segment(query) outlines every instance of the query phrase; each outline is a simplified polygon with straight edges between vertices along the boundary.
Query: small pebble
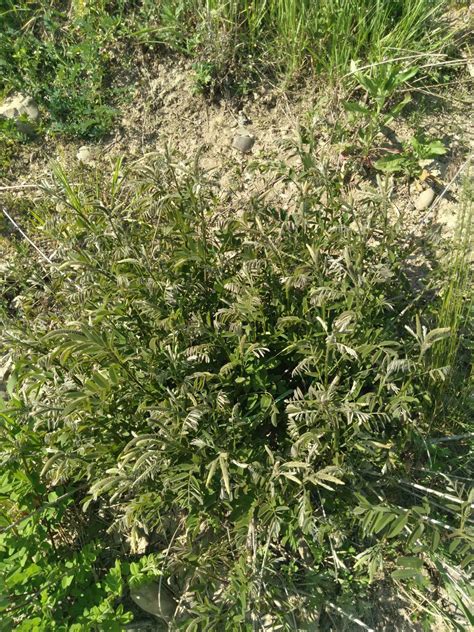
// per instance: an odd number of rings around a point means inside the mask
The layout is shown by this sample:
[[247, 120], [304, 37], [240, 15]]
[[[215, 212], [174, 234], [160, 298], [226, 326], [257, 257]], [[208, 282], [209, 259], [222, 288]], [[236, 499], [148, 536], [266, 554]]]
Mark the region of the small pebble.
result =
[[435, 193], [433, 189], [429, 188], [422, 192], [416, 200], [415, 205], [416, 210], [421, 211], [429, 208], [433, 201], [435, 197]]
[[234, 137], [233, 144], [233, 148], [237, 149], [243, 153], [248, 153], [252, 148], [255, 142], [255, 138], [249, 135], [238, 134]]

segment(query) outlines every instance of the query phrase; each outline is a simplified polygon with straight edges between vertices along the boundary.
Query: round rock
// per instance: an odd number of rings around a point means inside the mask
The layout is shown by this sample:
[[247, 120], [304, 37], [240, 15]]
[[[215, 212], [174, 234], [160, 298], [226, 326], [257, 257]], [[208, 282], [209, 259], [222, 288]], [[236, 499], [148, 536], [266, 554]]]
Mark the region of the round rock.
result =
[[88, 146], [83, 146], [79, 148], [79, 149], [76, 155], [77, 160], [82, 164], [87, 165], [93, 165], [94, 161], [93, 154], [91, 150]]
[[253, 146], [255, 141], [254, 137], [248, 134], [239, 134], [234, 137], [233, 143], [233, 147], [243, 153], [249, 153]]
[[415, 202], [415, 206], [416, 210], [421, 211], [426, 209], [430, 207], [435, 197], [435, 193], [433, 189], [429, 188], [420, 194]]
[[159, 583], [153, 581], [141, 585], [130, 590], [130, 595], [133, 601], [141, 608], [145, 611], [166, 620], [170, 618], [174, 615], [177, 605], [169, 590], [162, 584], [160, 587]]

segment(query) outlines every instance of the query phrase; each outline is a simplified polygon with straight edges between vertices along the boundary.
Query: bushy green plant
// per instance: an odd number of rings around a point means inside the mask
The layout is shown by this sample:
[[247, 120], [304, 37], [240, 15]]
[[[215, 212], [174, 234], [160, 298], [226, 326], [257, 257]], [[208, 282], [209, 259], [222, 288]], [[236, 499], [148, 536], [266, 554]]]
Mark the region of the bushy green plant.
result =
[[[49, 192], [53, 210], [41, 214], [42, 244], [55, 255], [42, 284], [32, 283], [15, 296], [5, 296], [2, 342], [9, 397], [0, 432], [0, 456], [13, 473], [30, 471], [41, 488], [41, 504], [70, 493], [60, 516], [82, 511], [84, 523], [71, 526], [71, 537], [108, 543], [107, 534], [89, 535], [95, 516], [103, 516], [104, 527], [135, 539], [145, 532], [149, 544], [144, 565], [131, 568], [134, 578], [155, 577], [178, 603], [170, 628], [191, 630], [310, 629], [324, 611], [364, 596], [368, 584], [385, 569], [412, 591], [430, 592], [431, 576], [452, 592], [452, 601], [469, 617], [468, 565], [473, 532], [468, 518], [472, 502], [465, 480], [469, 451], [463, 440], [441, 442], [446, 434], [466, 434], [462, 410], [444, 406], [437, 393], [450, 391], [456, 371], [434, 350], [458, 332], [439, 325], [441, 280], [420, 296], [405, 265], [407, 252], [399, 225], [390, 222], [382, 188], [355, 208], [344, 202], [342, 177], [301, 148], [301, 168], [286, 172], [301, 192], [291, 212], [257, 199], [236, 211], [222, 207], [197, 166], [187, 169], [174, 155], [158, 156], [125, 169], [119, 162], [109, 182], [71, 184], [61, 170]], [[96, 586], [108, 618], [114, 611], [120, 573], [111, 554], [100, 566]], [[7, 587], [5, 597], [16, 621], [27, 621], [31, 611], [16, 601], [16, 587]], [[10, 504], [4, 521], [8, 529], [24, 505], [7, 489]], [[0, 554], [0, 563], [12, 566], [13, 541]], [[38, 585], [26, 575], [21, 590], [31, 598]], [[51, 543], [64, 531], [59, 517], [53, 517]], [[109, 572], [117, 574], [116, 590], [107, 595]], [[50, 508], [35, 522], [45, 529]]]
[[14, 122], [8, 119], [0, 119], [0, 148], [1, 152], [0, 157], [0, 177], [4, 177], [8, 172], [10, 168], [12, 159], [19, 146], [23, 140], [23, 136], [18, 130]]
[[[441, 140], [428, 139], [424, 134], [416, 134], [407, 142], [400, 142], [396, 138], [396, 147], [382, 147], [378, 138], [383, 134], [394, 134], [388, 126], [401, 115], [404, 109], [411, 100], [411, 96], [408, 92], [401, 100], [396, 98], [399, 88], [418, 74], [419, 69], [416, 65], [405, 69], [399, 65], [388, 62], [374, 65], [364, 70], [358, 69], [357, 64], [352, 63], [352, 74], [364, 92], [363, 103], [359, 100], [349, 100], [343, 105], [350, 114], [349, 128], [342, 132], [342, 137], [350, 136], [350, 140], [345, 146], [345, 150], [365, 166], [372, 166], [385, 173], [404, 174], [410, 177], [419, 176], [422, 172], [422, 161], [435, 158], [447, 152]], [[356, 122], [356, 134], [352, 128]]]
[[206, 94], [212, 87], [214, 72], [214, 68], [213, 64], [204, 62], [199, 62], [194, 65], [194, 88], [197, 93]]

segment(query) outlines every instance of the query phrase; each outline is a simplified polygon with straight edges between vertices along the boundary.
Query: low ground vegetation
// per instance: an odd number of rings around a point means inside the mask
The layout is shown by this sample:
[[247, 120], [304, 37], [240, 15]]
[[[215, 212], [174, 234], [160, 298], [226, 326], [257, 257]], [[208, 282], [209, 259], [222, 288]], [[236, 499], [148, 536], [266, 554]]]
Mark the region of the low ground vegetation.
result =
[[127, 88], [121, 79], [110, 81], [114, 77], [122, 77], [133, 71], [133, 60], [139, 53], [152, 57], [171, 50], [189, 57], [195, 62], [196, 90], [211, 95], [243, 96], [262, 81], [277, 80], [293, 83], [310, 74], [336, 85], [349, 68], [352, 60], [376, 62], [384, 58], [413, 57], [425, 54], [449, 53], [456, 38], [441, 18], [447, 2], [426, 0], [373, 1], [327, 0], [318, 3], [298, 0], [272, 0], [268, 2], [241, 0], [234, 2], [192, 0], [149, 2], [99, 1], [73, 0], [66, 11], [62, 2], [35, 2], [22, 4], [8, 0], [2, 0], [1, 9], [0, 57], [2, 68], [0, 92], [20, 90], [35, 98], [49, 113], [48, 129], [52, 132], [95, 139], [109, 132], [116, 121], [117, 107], [127, 96]]

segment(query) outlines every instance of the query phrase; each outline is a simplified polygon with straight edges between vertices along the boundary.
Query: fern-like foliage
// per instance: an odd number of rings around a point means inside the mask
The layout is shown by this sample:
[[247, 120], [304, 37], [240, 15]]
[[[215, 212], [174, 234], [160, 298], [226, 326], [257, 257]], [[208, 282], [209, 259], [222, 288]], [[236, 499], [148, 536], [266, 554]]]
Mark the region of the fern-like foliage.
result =
[[[4, 293], [2, 352], [9, 377], [0, 438], [0, 459], [13, 477], [27, 465], [46, 490], [82, 485], [85, 491], [74, 503], [86, 522], [99, 515], [109, 531], [127, 537], [142, 529], [156, 565], [142, 564], [151, 577], [163, 576], [178, 601], [170, 629], [307, 629], [325, 608], [337, 608], [385, 570], [408, 590], [430, 593], [436, 580], [454, 604], [445, 614], [461, 626], [471, 617], [468, 574], [472, 551], [472, 494], [466, 472], [470, 456], [466, 439], [438, 444], [431, 439], [466, 432], [462, 410], [449, 402], [461, 365], [448, 365], [432, 353], [441, 340], [459, 333], [439, 326], [440, 287], [434, 285], [430, 301], [422, 303], [404, 271], [405, 243], [396, 226], [370, 206], [353, 209], [343, 205], [341, 175], [328, 169], [296, 176], [313, 181], [290, 213], [256, 201], [236, 215], [223, 212], [200, 171], [183, 168], [174, 156], [154, 156], [127, 169], [118, 165], [110, 183], [72, 185], [60, 171], [49, 193], [55, 206], [43, 212], [43, 229], [55, 258], [42, 285], [27, 281], [15, 297]], [[0, 554], [5, 559], [8, 541], [2, 540]], [[7, 593], [13, 600], [16, 585], [9, 583]], [[23, 616], [35, 616], [33, 602]], [[329, 192], [322, 205], [321, 190]]]

